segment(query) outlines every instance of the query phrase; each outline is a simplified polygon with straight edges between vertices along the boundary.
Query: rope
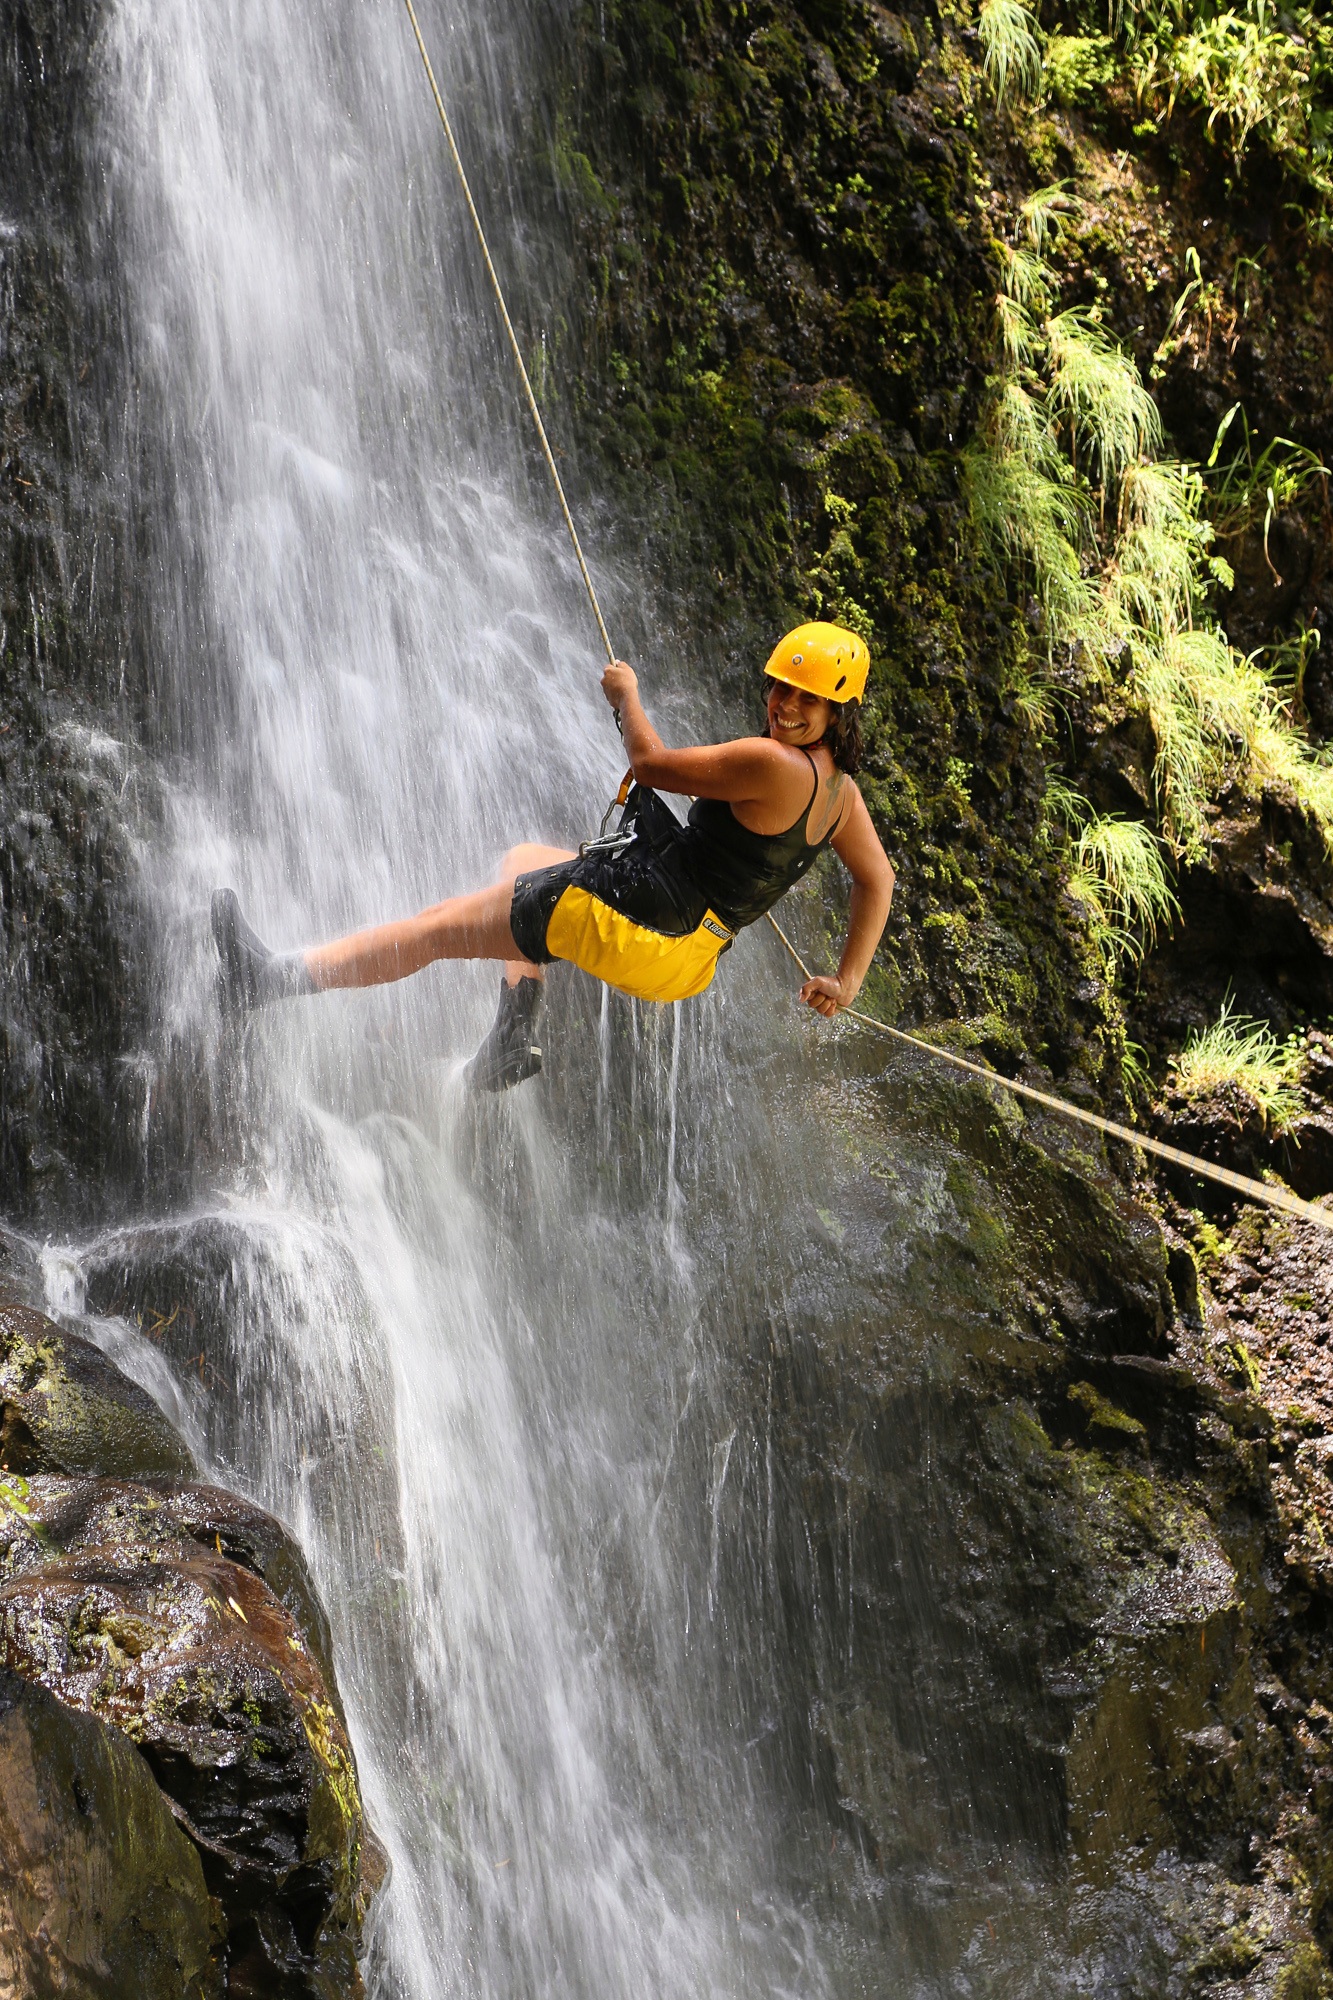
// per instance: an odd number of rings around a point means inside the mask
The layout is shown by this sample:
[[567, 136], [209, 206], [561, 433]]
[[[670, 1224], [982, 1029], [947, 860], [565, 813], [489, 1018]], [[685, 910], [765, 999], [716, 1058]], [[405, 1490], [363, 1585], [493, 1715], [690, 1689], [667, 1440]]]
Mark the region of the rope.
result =
[[[1037, 1089], [987, 1069], [851, 1008], [839, 1011], [872, 1030], [953, 1067], [1236, 1191], [1255, 1201], [1333, 1231], [1333, 1214], [1306, 1202], [1287, 1191], [1215, 1165]], [[412, 0], [404, 1], [498, 308], [609, 663], [616, 657], [545, 427], [443, 98], [440, 92]], [[812, 976], [802, 957], [770, 911], [769, 923], [806, 979]]]
[[[1043, 1091], [983, 1067], [850, 1007], [839, 1011], [865, 1027], [968, 1074], [1091, 1127], [1130, 1146], [1141, 1149], [1238, 1192], [1252, 1200], [1319, 1226], [1333, 1233], [1333, 1213], [1305, 1201], [1281, 1187], [1259, 1181], [1207, 1161]], [[795, 946], [770, 911], [768, 921], [805, 978], [813, 976]]]
[[614, 664], [616, 657], [596, 592], [512, 321], [449, 117], [440, 92], [412, 0], [404, 0], [436, 106], [475, 232], [498, 308], [573, 548], [609, 663]]

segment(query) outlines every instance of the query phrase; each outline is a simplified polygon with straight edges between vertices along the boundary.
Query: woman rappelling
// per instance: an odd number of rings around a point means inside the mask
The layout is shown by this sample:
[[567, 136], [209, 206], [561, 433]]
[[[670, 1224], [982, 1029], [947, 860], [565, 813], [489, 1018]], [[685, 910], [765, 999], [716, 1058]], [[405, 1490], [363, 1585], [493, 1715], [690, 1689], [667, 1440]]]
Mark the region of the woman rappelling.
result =
[[[234, 892], [218, 891], [211, 906], [224, 1008], [231, 1012], [287, 997], [397, 981], [440, 959], [499, 959], [505, 969], [496, 1021], [466, 1072], [474, 1089], [510, 1088], [541, 1069], [538, 1027], [546, 964], [568, 961], [630, 997], [673, 1003], [704, 991], [736, 933], [762, 917], [830, 846], [852, 876], [849, 926], [837, 973], [806, 979], [799, 999], [830, 1019], [857, 996], [887, 920], [895, 878], [854, 778], [860, 759], [859, 710], [870, 662], [863, 640], [838, 626], [813, 622], [786, 635], [767, 662], [765, 734], [675, 750], [665, 747], [642, 706], [633, 669], [615, 661], [602, 674], [603, 693], [619, 717], [633, 781], [617, 833], [586, 844], [579, 853], [529, 843], [510, 850], [493, 885], [290, 956], [270, 953], [244, 922]], [[684, 825], [657, 798], [653, 787], [694, 798]]]

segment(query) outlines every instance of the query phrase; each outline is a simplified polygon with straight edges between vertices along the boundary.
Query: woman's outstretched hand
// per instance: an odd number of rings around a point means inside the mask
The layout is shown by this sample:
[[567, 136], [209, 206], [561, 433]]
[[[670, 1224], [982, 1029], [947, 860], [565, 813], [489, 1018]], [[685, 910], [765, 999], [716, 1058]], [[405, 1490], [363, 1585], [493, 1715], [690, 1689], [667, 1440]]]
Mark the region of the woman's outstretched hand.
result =
[[849, 989], [849, 983], [834, 975], [819, 975], [808, 979], [800, 990], [799, 999], [826, 1018], [832, 1018], [842, 1009], [850, 1006], [855, 998], [855, 991]]
[[624, 661], [617, 661], [605, 667], [601, 682], [603, 692], [611, 708], [618, 712], [627, 697], [637, 692], [637, 677], [633, 669]]

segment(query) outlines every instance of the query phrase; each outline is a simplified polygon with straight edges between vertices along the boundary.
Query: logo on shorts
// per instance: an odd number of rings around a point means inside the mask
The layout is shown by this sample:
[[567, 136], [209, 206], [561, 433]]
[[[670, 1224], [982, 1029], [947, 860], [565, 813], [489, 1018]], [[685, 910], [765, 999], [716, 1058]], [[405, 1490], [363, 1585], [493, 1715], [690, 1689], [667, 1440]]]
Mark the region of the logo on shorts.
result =
[[724, 940], [729, 940], [731, 935], [727, 929], [711, 917], [706, 916], [703, 920], [702, 927], [715, 936]]

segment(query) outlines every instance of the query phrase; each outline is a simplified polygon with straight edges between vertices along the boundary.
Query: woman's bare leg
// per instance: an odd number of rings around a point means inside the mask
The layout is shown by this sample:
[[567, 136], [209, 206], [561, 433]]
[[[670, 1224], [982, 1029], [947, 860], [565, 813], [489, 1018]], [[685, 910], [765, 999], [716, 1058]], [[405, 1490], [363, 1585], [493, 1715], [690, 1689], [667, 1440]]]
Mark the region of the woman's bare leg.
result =
[[482, 890], [448, 899], [409, 918], [365, 930], [311, 949], [302, 956], [314, 986], [321, 989], [363, 987], [400, 980], [443, 958], [502, 960], [509, 985], [524, 977], [541, 977], [541, 969], [522, 958], [509, 926], [513, 884], [518, 875], [574, 858], [569, 851], [531, 843], [512, 848], [504, 857], [499, 880]]

